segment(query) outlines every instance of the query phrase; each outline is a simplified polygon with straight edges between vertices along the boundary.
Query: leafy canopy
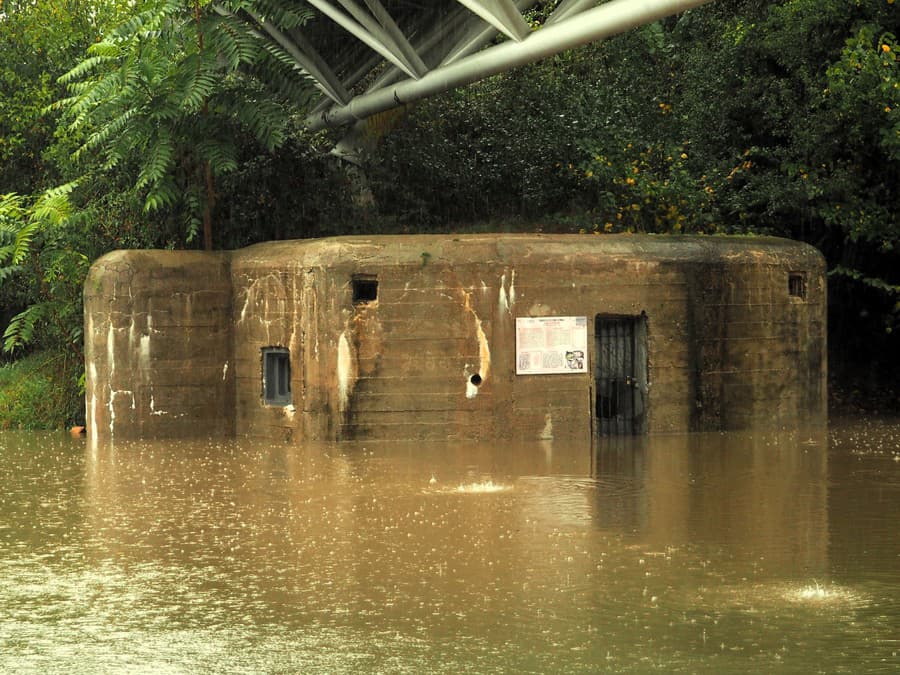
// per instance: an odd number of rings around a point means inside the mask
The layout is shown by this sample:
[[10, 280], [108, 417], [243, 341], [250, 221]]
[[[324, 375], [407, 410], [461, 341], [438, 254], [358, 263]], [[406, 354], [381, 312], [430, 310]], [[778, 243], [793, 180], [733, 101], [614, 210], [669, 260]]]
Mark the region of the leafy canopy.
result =
[[[308, 102], [313, 88], [294, 72], [292, 62], [254, 34], [237, 14], [245, 6], [272, 4], [265, 2], [223, 2], [214, 9], [206, 1], [162, 0], [132, 17], [90, 48], [86, 58], [60, 78], [71, 94], [51, 106], [64, 112], [68, 132], [81, 138], [74, 155], [88, 173], [126, 171], [135, 177], [130, 189], [141, 195], [145, 212], [169, 211], [183, 214], [188, 242], [198, 234], [202, 215], [204, 228], [210, 227], [216, 196], [213, 180], [236, 170], [242, 140], [247, 135], [268, 152], [283, 143], [289, 116]], [[281, 9], [273, 14], [283, 26], [296, 27], [307, 21], [309, 9]], [[207, 246], [211, 245], [210, 232], [204, 232]]]

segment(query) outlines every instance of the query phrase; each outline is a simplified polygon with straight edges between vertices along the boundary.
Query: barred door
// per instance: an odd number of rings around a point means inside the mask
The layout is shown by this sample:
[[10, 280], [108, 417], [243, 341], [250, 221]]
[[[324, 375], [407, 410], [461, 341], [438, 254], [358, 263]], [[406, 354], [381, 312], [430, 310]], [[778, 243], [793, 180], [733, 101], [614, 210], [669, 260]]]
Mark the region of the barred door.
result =
[[646, 315], [632, 317], [597, 315], [595, 325], [596, 357], [594, 361], [595, 387], [595, 426], [600, 436], [640, 434], [646, 432], [647, 364], [647, 341]]

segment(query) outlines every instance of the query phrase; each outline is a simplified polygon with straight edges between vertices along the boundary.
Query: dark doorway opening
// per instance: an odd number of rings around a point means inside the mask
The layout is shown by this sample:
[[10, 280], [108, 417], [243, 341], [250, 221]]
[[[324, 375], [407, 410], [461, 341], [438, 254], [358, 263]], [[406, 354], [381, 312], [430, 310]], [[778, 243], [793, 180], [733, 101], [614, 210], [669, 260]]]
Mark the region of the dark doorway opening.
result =
[[647, 429], [648, 372], [647, 317], [643, 313], [639, 316], [623, 316], [597, 315], [595, 322], [595, 350], [594, 369], [595, 391], [595, 426], [600, 436], [644, 434]]

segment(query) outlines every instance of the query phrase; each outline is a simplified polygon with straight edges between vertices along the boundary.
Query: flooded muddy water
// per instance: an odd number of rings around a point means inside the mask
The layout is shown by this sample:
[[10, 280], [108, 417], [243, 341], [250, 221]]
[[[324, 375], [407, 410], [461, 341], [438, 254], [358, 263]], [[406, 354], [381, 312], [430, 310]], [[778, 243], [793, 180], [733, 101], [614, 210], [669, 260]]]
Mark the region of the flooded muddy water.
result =
[[380, 444], [300, 447], [256, 442], [119, 444], [95, 447], [61, 434], [0, 433], [0, 672], [130, 673], [547, 672], [897, 672], [900, 668], [900, 422], [846, 421], [824, 431], [663, 436], [612, 441], [597, 449], [545, 445]]

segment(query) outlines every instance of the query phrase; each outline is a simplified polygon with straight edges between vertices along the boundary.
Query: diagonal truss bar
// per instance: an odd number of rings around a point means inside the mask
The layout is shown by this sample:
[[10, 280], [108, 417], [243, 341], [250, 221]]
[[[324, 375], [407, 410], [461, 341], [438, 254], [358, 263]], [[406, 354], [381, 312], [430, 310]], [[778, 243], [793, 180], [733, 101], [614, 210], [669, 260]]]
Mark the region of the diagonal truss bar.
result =
[[248, 9], [238, 15], [218, 5], [214, 5], [213, 10], [221, 16], [234, 18], [247, 26], [248, 33], [259, 39], [264, 41], [268, 38], [276, 43], [293, 59], [295, 68], [312, 81], [315, 86], [325, 95], [325, 106], [331, 105], [328, 101], [340, 104], [347, 104], [353, 98], [341, 83], [338, 77], [298, 30], [291, 31], [290, 39], [278, 28]]
[[[495, 37], [495, 29], [490, 26], [486, 26], [480, 21], [475, 21], [465, 38], [459, 41], [446, 55], [440, 64], [445, 66], [473, 53], [480, 49]], [[523, 12], [537, 4], [537, 0], [516, 0], [515, 5], [516, 11]]]
[[[410, 68], [403, 58], [351, 16], [349, 16], [325, 0], [307, 0], [307, 2], [350, 33], [365, 44], [413, 78], [417, 77], [416, 73]], [[342, 0], [342, 4], [348, 1]]]
[[546, 24], [549, 25], [565, 19], [598, 4], [596, 0], [563, 0], [550, 15], [547, 20]]
[[367, 6], [399, 50], [413, 69], [417, 72], [420, 78], [429, 70], [422, 59], [379, 0], [364, 0]]
[[530, 33], [530, 28], [515, 5], [511, 0], [457, 0], [457, 2], [465, 7], [511, 39], [520, 42]]
[[337, 0], [357, 22], [387, 49], [400, 61], [405, 65], [407, 72], [412, 72], [414, 77], [421, 77], [428, 70], [412, 49], [412, 55], [402, 49], [396, 38], [405, 43], [405, 38], [390, 18], [386, 11], [381, 7], [384, 16], [395, 31], [388, 30], [383, 22], [379, 20], [360, 6], [353, 0]]
[[[293, 31], [290, 39], [281, 31], [267, 20], [251, 11], [246, 9], [248, 15], [276, 42], [294, 59], [298, 66], [311, 76], [319, 87], [330, 99], [340, 104], [347, 104], [352, 98], [328, 65], [302, 37], [298, 31]], [[298, 47], [301, 42], [305, 50]]]
[[[555, 22], [529, 34], [522, 42], [510, 41], [493, 46], [432, 70], [419, 79], [407, 79], [358, 96], [348, 104], [336, 106], [306, 118], [309, 129], [318, 130], [328, 126], [341, 126], [428, 96], [471, 83], [516, 67], [528, 64], [568, 49], [624, 32], [628, 30], [707, 3], [713, 0], [613, 0], [579, 12], [581, 4], [577, 1], [563, 4], [557, 11], [566, 7], [567, 13]], [[328, 4], [318, 0], [307, 0], [312, 4]]]
[[[290, 38], [295, 42], [302, 55], [306, 56], [318, 74], [313, 77], [322, 77], [329, 87], [340, 97], [352, 98], [347, 85], [343, 83], [337, 75], [320, 55], [312, 44], [306, 37], [300, 29], [294, 28], [289, 31]], [[339, 101], [331, 97], [337, 102]]]

